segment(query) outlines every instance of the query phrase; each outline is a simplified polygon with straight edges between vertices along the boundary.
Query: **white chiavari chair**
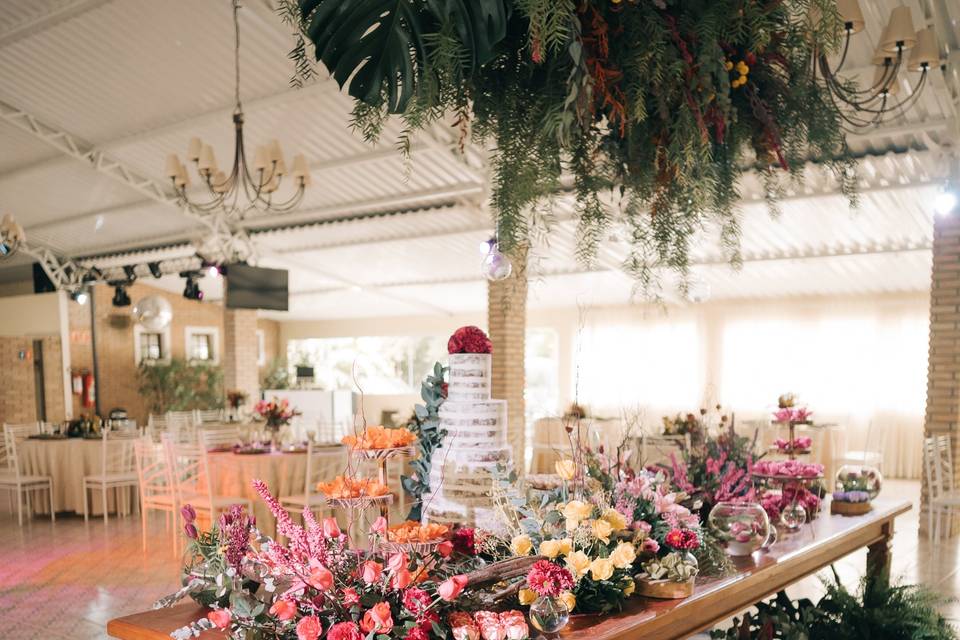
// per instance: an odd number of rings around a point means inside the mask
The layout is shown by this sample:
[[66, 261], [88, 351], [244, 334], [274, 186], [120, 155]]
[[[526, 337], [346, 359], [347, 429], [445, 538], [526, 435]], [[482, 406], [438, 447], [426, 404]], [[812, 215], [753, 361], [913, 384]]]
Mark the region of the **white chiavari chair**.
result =
[[55, 521], [55, 508], [53, 502], [53, 481], [49, 476], [29, 475], [23, 472], [21, 461], [19, 457], [18, 445], [31, 435], [38, 433], [38, 424], [34, 423], [17, 425], [4, 423], [4, 450], [6, 471], [0, 474], [0, 489], [16, 494], [18, 519], [18, 524], [22, 527], [24, 501], [26, 501], [28, 515], [33, 516], [31, 495], [35, 492], [48, 493], [51, 521]]
[[224, 426], [219, 428], [203, 428], [198, 432], [200, 445], [207, 451], [233, 446], [241, 441], [240, 431], [238, 426]]
[[135, 430], [117, 431], [104, 430], [101, 439], [100, 473], [85, 475], [83, 479], [83, 509], [85, 522], [89, 519], [90, 504], [88, 492], [100, 491], [104, 522], [108, 523], [109, 504], [107, 494], [113, 490], [116, 503], [117, 516], [123, 515], [122, 498], [126, 493], [126, 489], [137, 488], [138, 482], [134, 452], [134, 443], [139, 434]]
[[939, 543], [942, 529], [942, 517], [946, 515], [948, 536], [952, 529], [953, 517], [956, 510], [960, 508], [960, 493], [955, 484], [953, 471], [952, 438], [948, 433], [924, 438], [923, 454], [925, 473], [930, 495], [929, 501], [927, 534], [935, 543]]
[[[169, 529], [170, 521], [176, 522], [178, 507], [172, 475], [163, 444], [154, 443], [147, 439], [142, 439], [134, 442], [134, 456], [136, 464], [140, 503], [143, 549], [146, 550], [147, 527], [148, 512], [152, 510], [163, 512]], [[178, 545], [179, 529], [173, 526], [173, 542], [175, 553]]]
[[194, 410], [194, 419], [196, 424], [201, 425], [205, 423], [215, 423], [224, 421], [224, 413], [222, 409], [214, 409], [210, 410]]
[[320, 517], [330, 511], [327, 506], [324, 497], [317, 489], [317, 484], [343, 474], [347, 464], [347, 452], [345, 446], [320, 446], [309, 440], [306, 456], [307, 456], [304, 480], [304, 493], [285, 497], [279, 498], [281, 505], [295, 516], [300, 514], [306, 506]]
[[168, 430], [178, 443], [196, 443], [197, 425], [193, 411], [170, 411], [166, 415]]
[[206, 450], [199, 445], [167, 442], [168, 459], [174, 482], [176, 501], [179, 508], [189, 503], [199, 514], [209, 516], [209, 522], [213, 522], [219, 513], [228, 509], [231, 505], [238, 504], [244, 506], [248, 513], [253, 513], [252, 501], [245, 497], [218, 495], [214, 489], [215, 484]]
[[152, 442], [159, 443], [163, 440], [163, 434], [169, 433], [169, 427], [165, 416], [151, 413], [148, 417], [148, 420], [145, 432]]

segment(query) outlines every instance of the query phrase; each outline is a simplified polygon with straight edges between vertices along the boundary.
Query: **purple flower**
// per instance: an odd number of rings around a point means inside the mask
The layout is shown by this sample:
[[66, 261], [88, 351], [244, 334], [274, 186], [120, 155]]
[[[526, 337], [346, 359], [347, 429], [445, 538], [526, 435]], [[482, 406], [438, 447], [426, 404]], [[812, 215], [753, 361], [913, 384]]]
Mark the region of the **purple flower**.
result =
[[195, 521], [197, 515], [195, 510], [190, 504], [186, 504], [181, 507], [180, 511], [181, 515], [186, 523], [191, 523]]
[[191, 523], [185, 523], [184, 528], [185, 534], [192, 539], [198, 539], [198, 531], [195, 525]]

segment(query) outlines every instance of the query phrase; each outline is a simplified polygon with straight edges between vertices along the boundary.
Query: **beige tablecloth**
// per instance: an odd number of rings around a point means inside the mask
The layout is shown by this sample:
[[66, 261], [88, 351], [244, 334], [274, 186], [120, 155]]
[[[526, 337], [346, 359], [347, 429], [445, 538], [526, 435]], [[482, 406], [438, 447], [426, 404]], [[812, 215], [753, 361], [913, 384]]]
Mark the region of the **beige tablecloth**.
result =
[[267, 506], [260, 498], [252, 486], [252, 481], [256, 478], [265, 482], [274, 496], [282, 497], [304, 493], [307, 456], [302, 453], [287, 453], [275, 452], [251, 455], [228, 453], [209, 453], [210, 470], [214, 490], [218, 495], [241, 496], [248, 497], [252, 501], [256, 518], [265, 531], [272, 530], [274, 519]]
[[[26, 440], [18, 445], [18, 453], [21, 460], [23, 473], [30, 475], [43, 475], [52, 477], [53, 491], [53, 502], [57, 512], [68, 512], [83, 513], [83, 478], [87, 475], [99, 475], [102, 471], [102, 442], [98, 440], [87, 440], [76, 438], [63, 440]], [[137, 498], [136, 489], [120, 489], [122, 512], [131, 514]], [[103, 514], [100, 491], [91, 491], [88, 500], [91, 514]], [[115, 496], [116, 492], [112, 489], [108, 494], [109, 513], [116, 513]], [[33, 507], [39, 512], [48, 512], [44, 499]]]

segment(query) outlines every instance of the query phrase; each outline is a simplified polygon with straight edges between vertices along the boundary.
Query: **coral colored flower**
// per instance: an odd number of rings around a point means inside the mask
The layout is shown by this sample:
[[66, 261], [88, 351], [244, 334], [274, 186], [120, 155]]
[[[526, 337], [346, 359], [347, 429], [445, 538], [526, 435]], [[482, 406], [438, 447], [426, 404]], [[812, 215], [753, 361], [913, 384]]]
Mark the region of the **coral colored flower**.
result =
[[225, 629], [229, 627], [231, 619], [231, 613], [229, 609], [218, 609], [211, 611], [207, 614], [207, 618], [219, 629]]
[[269, 608], [269, 613], [281, 621], [286, 621], [292, 619], [297, 614], [297, 604], [288, 600], [278, 600]]
[[361, 565], [361, 578], [368, 584], [372, 584], [380, 580], [383, 568], [380, 564], [374, 561], [370, 561], [368, 560]]
[[296, 626], [296, 632], [298, 640], [317, 640], [322, 632], [322, 625], [318, 617], [314, 616], [309, 616], [301, 619]]
[[673, 529], [665, 536], [664, 541], [668, 546], [678, 550], [692, 550], [699, 547], [699, 539], [696, 533], [688, 529]]
[[370, 533], [380, 535], [386, 535], [387, 531], [387, 520], [382, 516], [378, 516], [372, 525], [370, 529]]
[[355, 622], [341, 622], [331, 626], [327, 633], [327, 640], [363, 640], [363, 636], [360, 632], [359, 628]]
[[328, 517], [323, 520], [322, 525], [324, 535], [329, 538], [335, 538], [341, 536], [341, 531], [335, 518], [331, 517]]
[[396, 572], [407, 567], [409, 561], [407, 555], [401, 552], [400, 553], [396, 553], [390, 556], [388, 560], [387, 565], [390, 571]]
[[456, 599], [467, 585], [468, 581], [466, 575], [457, 575], [448, 579], [439, 585], [438, 590], [438, 594], [443, 600], [452, 601]]
[[440, 543], [437, 548], [437, 552], [444, 558], [449, 558], [452, 554], [454, 550], [454, 545], [452, 541], [447, 540]]
[[328, 590], [332, 588], [334, 580], [333, 574], [325, 567], [320, 565], [312, 568], [306, 582], [311, 586], [320, 590]]
[[404, 568], [393, 574], [390, 585], [393, 590], [402, 590], [409, 586], [413, 582], [413, 577], [410, 571]]
[[364, 614], [360, 627], [363, 632], [367, 634], [375, 630], [378, 634], [389, 634], [392, 630], [394, 625], [389, 604], [385, 602], [379, 602]]
[[360, 599], [358, 594], [355, 589], [351, 587], [352, 588], [346, 588], [342, 590], [342, 604], [346, 607], [350, 607], [359, 603]]

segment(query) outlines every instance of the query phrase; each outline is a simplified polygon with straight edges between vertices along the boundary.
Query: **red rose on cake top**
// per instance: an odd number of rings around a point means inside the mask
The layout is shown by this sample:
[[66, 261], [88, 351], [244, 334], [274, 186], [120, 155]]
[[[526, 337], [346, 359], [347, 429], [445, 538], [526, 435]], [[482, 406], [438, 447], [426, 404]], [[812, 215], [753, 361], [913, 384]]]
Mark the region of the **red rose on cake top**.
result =
[[475, 326], [464, 326], [455, 331], [448, 341], [448, 354], [464, 353], [485, 354], [492, 354], [492, 343], [485, 333], [479, 328]]

